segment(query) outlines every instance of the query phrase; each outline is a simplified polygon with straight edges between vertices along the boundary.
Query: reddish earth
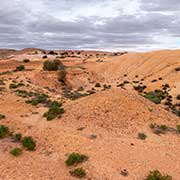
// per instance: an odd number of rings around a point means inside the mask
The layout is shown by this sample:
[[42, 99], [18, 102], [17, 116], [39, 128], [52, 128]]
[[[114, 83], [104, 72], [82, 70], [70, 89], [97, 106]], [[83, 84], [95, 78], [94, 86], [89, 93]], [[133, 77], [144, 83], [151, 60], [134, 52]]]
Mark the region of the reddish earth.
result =
[[[90, 91], [94, 91], [96, 93], [83, 97], [79, 98], [74, 101], [64, 97], [63, 92], [64, 86], [57, 80], [57, 71], [44, 71], [42, 67], [45, 60], [53, 60], [57, 56], [64, 51], [57, 51], [58, 55], [47, 55], [47, 59], [42, 58], [48, 51], [36, 49], [25, 49], [21, 51], [3, 50], [1, 54], [2, 58], [0, 61], [0, 80], [4, 81], [5, 85], [0, 85], [0, 114], [4, 114], [7, 118], [0, 120], [1, 124], [9, 127], [10, 131], [15, 133], [19, 132], [24, 136], [32, 136], [36, 141], [36, 150], [31, 152], [23, 149], [23, 154], [18, 157], [14, 157], [8, 152], [14, 147], [21, 147], [21, 144], [14, 142], [9, 136], [0, 140], [0, 179], [5, 180], [29, 180], [33, 179], [40, 180], [73, 180], [78, 178], [70, 176], [69, 170], [75, 169], [72, 167], [67, 167], [65, 161], [70, 153], [76, 152], [88, 155], [89, 159], [76, 167], [83, 167], [87, 173], [85, 180], [144, 180], [150, 170], [159, 169], [162, 173], [171, 175], [174, 180], [180, 180], [180, 162], [179, 158], [180, 154], [180, 137], [175, 127], [180, 123], [179, 117], [174, 114], [164, 105], [164, 101], [158, 105], [141, 96], [135, 91], [133, 87], [140, 83], [148, 87], [144, 90], [147, 92], [157, 89], [161, 89], [163, 84], [167, 84], [170, 86], [168, 94], [172, 96], [172, 102], [176, 104], [180, 102], [176, 97], [180, 92], [180, 71], [174, 70], [180, 66], [180, 50], [169, 51], [171, 50], [143, 53], [126, 53], [122, 55], [106, 52], [84, 51], [69, 51], [69, 57], [62, 58], [58, 57], [66, 67], [66, 85], [74, 91], [80, 87], [84, 87], [80, 93], [84, 94]], [[44, 112], [47, 112], [47, 108], [42, 104], [35, 106], [24, 102], [28, 99], [17, 96], [16, 89], [44, 93], [48, 94], [51, 99], [55, 100], [62, 101], [65, 112], [61, 118], [57, 118], [52, 121], [47, 121], [43, 116]], [[155, 134], [149, 126], [152, 123], [169, 126], [169, 130], [164, 133], [159, 135]], [[9, 88], [9, 84], [22, 82], [26, 85], [13, 90]], [[19, 65], [24, 65], [27, 70], [16, 72], [12, 71]], [[143, 140], [138, 138], [138, 133], [143, 133], [147, 135], [147, 139]], [[126, 80], [130, 82], [122, 88], [116, 86]], [[121, 172], [125, 168], [128, 172], [128, 176], [122, 176]], [[23, 59], [28, 59], [31, 61], [24, 64]], [[103, 88], [103, 85], [111, 85], [111, 88]], [[100, 83], [100, 87], [95, 87], [95, 83]]]

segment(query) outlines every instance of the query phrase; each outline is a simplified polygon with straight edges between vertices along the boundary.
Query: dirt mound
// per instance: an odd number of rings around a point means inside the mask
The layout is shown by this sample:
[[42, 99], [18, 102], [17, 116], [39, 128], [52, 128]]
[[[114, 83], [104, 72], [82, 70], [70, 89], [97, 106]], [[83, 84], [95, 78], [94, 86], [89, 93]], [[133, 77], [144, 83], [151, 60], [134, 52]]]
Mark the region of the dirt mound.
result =
[[[126, 90], [117, 89], [114, 89], [102, 92], [101, 92], [79, 100], [74, 102], [67, 106], [66, 110], [68, 115], [68, 121], [72, 119], [74, 122], [74, 119], [78, 119], [79, 122], [85, 126], [89, 126], [90, 124], [107, 129], [107, 130], [112, 131], [125, 133], [130, 132], [137, 132], [137, 128], [138, 129], [146, 124], [147, 126], [151, 123], [162, 123], [162, 122], [166, 124], [177, 123], [177, 118], [166, 111], [161, 108], [163, 107], [158, 106], [146, 99], [134, 93], [127, 92]], [[69, 118], [69, 116], [70, 115], [73, 117]]]

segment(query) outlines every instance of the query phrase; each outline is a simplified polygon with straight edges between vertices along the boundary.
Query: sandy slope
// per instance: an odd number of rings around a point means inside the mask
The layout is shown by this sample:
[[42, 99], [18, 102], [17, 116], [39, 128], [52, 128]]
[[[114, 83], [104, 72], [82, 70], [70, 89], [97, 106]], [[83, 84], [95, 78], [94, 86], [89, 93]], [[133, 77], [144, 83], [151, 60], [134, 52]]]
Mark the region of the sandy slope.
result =
[[[19, 72], [0, 76], [6, 83], [6, 90], [0, 94], [0, 113], [5, 114], [7, 118], [1, 121], [1, 124], [7, 125], [11, 131], [20, 132], [25, 136], [30, 135], [36, 139], [37, 145], [36, 151], [32, 152], [24, 151], [20, 157], [12, 157], [9, 153], [10, 149], [18, 145], [7, 138], [0, 140], [0, 179], [5, 180], [21, 180], [25, 179], [29, 180], [33, 179], [42, 180], [70, 180], [77, 179], [69, 175], [69, 169], [64, 162], [70, 152], [77, 152], [89, 155], [88, 161], [79, 165], [87, 170], [87, 177], [84, 179], [93, 180], [143, 180], [150, 170], [157, 169], [172, 176], [174, 180], [180, 180], [180, 172], [179, 159], [180, 151], [179, 144], [180, 142], [179, 135], [174, 132], [168, 132], [159, 136], [153, 133], [149, 126], [150, 123], [165, 124], [173, 128], [179, 123], [179, 118], [166, 110], [160, 105], [156, 105], [140, 96], [134, 91], [117, 88], [116, 84], [126, 79], [131, 80], [135, 79], [135, 75], [140, 76], [136, 79], [146, 78], [144, 82], [150, 90], [156, 88], [163, 83], [169, 83], [171, 86], [171, 92], [175, 95], [180, 94], [179, 89], [179, 74], [173, 70], [180, 64], [180, 51], [159, 51], [161, 52], [139, 53], [132, 53], [121, 56], [112, 56], [108, 55], [102, 58], [104, 62], [96, 62], [97, 58], [94, 56], [84, 61], [82, 57], [70, 62], [63, 58], [64, 63], [68, 66], [75, 66], [72, 68], [68, 68], [68, 82], [75, 88], [83, 85], [87, 89], [94, 87], [95, 82], [111, 84], [112, 88], [101, 92], [102, 88], [96, 88], [97, 93], [74, 101], [64, 100], [64, 107], [66, 111], [61, 118], [49, 122], [43, 117], [43, 113], [47, 111], [47, 108], [40, 105], [35, 107], [25, 103], [25, 99], [19, 97], [11, 90], [8, 87], [12, 80], [22, 81], [27, 85], [21, 89], [40, 91], [47, 93], [54, 99], [61, 99], [61, 87], [56, 78], [56, 73], [43, 72], [41, 69], [43, 60], [34, 54], [30, 63], [25, 64], [26, 68], [33, 69], [30, 71]], [[0, 72], [14, 69], [17, 65], [22, 64], [15, 56], [12, 60], [2, 60], [0, 63]], [[137, 138], [138, 132], [143, 132], [147, 135], [147, 139], [143, 141]], [[160, 76], [163, 78], [163, 82], [151, 83], [151, 80]], [[122, 169], [127, 169], [129, 174], [126, 178], [120, 174]], [[47, 87], [55, 89], [56, 91], [48, 91]], [[88, 82], [88, 77], [94, 82]], [[124, 74], [129, 75], [124, 78]], [[24, 53], [22, 60], [26, 55]]]

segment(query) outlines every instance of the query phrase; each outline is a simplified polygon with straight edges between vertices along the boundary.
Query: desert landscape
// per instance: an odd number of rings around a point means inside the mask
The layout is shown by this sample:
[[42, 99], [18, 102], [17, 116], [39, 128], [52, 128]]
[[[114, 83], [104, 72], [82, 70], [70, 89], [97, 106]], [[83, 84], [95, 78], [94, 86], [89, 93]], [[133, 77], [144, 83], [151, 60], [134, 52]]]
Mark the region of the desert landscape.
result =
[[20, 50], [0, 49], [0, 56], [0, 170], [0, 180], [29, 180], [33, 179], [40, 180], [74, 180], [80, 178], [89, 180], [180, 180], [180, 149], [179, 145], [180, 139], [180, 50], [163, 50], [144, 53], [128, 52], [121, 52], [62, 50], [50, 50], [31, 48]]
[[0, 7], [0, 180], [180, 180], [180, 0], [88, 0], [0, 0]]

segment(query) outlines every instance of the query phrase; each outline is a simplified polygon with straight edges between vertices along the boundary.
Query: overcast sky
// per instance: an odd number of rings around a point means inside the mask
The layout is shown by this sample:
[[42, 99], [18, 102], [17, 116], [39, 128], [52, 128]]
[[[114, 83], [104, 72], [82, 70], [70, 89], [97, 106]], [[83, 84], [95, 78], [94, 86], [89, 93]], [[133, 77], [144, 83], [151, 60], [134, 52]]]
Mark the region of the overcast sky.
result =
[[14, 48], [19, 49], [29, 47], [33, 47], [49, 49], [90, 49], [116, 51], [126, 50], [131, 51], [146, 51], [160, 49], [171, 49], [180, 48], [180, 0], [0, 0], [0, 48]]

